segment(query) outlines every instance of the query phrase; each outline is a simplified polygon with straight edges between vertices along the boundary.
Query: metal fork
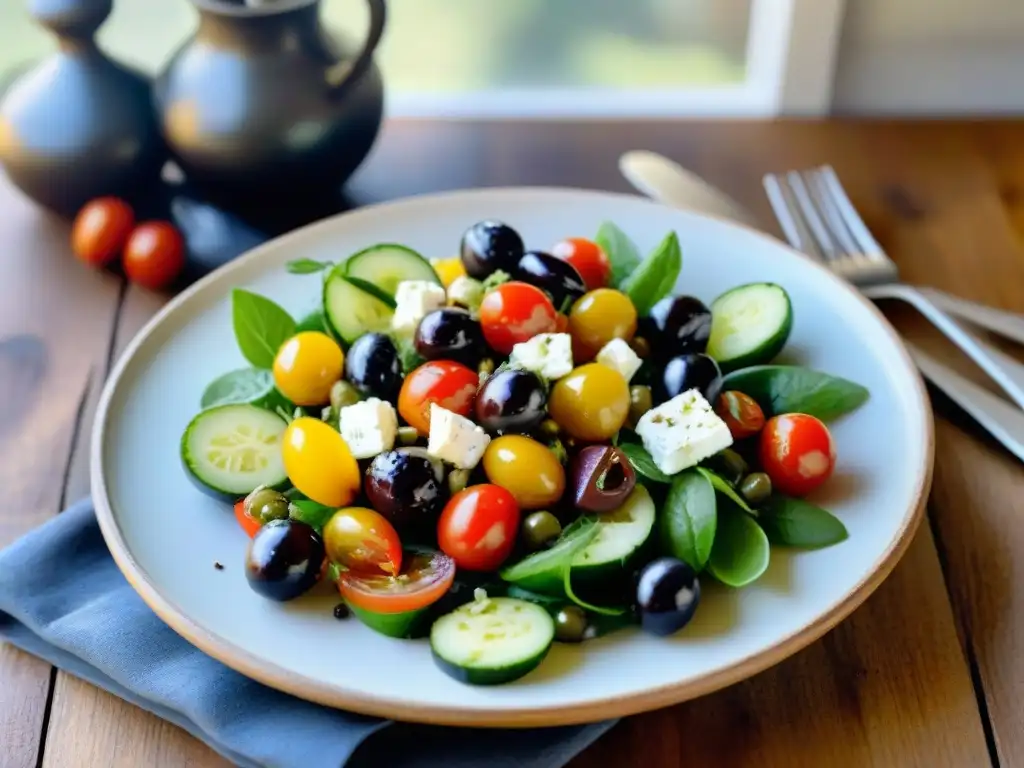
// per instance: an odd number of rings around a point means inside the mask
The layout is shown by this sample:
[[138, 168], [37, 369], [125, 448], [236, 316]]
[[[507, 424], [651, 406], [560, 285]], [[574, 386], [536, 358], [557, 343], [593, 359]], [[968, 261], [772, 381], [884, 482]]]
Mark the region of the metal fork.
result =
[[913, 305], [990, 376], [1020, 408], [1024, 408], [1024, 365], [982, 341], [953, 319], [953, 314], [1024, 344], [1024, 319], [1013, 314], [971, 303], [934, 289], [900, 283], [896, 264], [886, 255], [854, 208], [831, 166], [807, 170], [765, 175], [763, 182], [769, 201], [787, 239], [793, 247], [821, 261], [834, 272], [857, 286], [871, 299], [900, 299]]

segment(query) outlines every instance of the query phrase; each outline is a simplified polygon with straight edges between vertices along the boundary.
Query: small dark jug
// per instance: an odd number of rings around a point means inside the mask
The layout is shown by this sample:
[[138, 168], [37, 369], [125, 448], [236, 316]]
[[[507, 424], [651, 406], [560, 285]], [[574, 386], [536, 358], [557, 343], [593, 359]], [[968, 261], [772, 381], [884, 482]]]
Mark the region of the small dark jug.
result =
[[227, 0], [192, 0], [201, 17], [195, 36], [176, 53], [153, 87], [163, 135], [189, 182], [212, 199], [230, 206], [266, 202], [268, 193], [293, 201], [296, 196], [314, 196], [337, 189], [367, 156], [379, 132], [383, 108], [383, 85], [372, 57], [385, 26], [385, 0], [367, 0], [370, 7], [370, 29], [362, 49], [354, 55], [328, 36], [320, 21], [320, 0], [270, 0], [253, 8]]

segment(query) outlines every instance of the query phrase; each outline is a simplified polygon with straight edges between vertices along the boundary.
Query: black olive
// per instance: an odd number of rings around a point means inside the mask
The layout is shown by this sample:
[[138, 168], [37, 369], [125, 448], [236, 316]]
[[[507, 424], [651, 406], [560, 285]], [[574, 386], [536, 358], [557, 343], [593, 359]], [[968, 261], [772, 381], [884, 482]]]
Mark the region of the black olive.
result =
[[694, 570], [684, 562], [670, 557], [664, 557], [655, 560], [646, 565], [641, 572], [637, 583], [636, 600], [642, 628], [655, 635], [668, 636], [683, 628], [693, 617], [700, 599], [700, 585]]
[[687, 353], [673, 358], [667, 362], [657, 387], [658, 402], [663, 402], [691, 389], [697, 388], [709, 403], [714, 404], [722, 388], [722, 372], [713, 358], [701, 353]]
[[349, 349], [345, 360], [346, 379], [365, 395], [373, 396], [396, 405], [403, 379], [400, 358], [392, 340], [385, 335], [378, 333], [367, 333], [357, 339]]
[[442, 464], [428, 456], [424, 448], [399, 448], [375, 456], [366, 472], [365, 492], [371, 506], [397, 526], [413, 526], [421, 528], [435, 523], [449, 496]]
[[484, 279], [497, 270], [502, 270], [511, 274], [524, 253], [525, 247], [522, 239], [516, 231], [504, 223], [492, 220], [485, 220], [474, 225], [464, 233], [461, 243], [461, 259], [468, 275], [477, 279]]
[[650, 315], [641, 322], [641, 332], [651, 343], [655, 356], [663, 360], [685, 353], [702, 353], [706, 351], [711, 329], [712, 315], [710, 309], [699, 300], [689, 296], [680, 296], [663, 298], [651, 310]]
[[545, 386], [539, 377], [531, 371], [512, 369], [498, 372], [488, 378], [477, 395], [475, 409], [478, 423], [486, 430], [505, 432], [528, 432], [541, 423], [545, 417], [547, 396]]
[[311, 526], [296, 520], [275, 520], [261, 527], [250, 543], [247, 551], [245, 572], [250, 587], [259, 594], [276, 601], [287, 601], [299, 596], [312, 587], [319, 576], [325, 557], [325, 546], [321, 537]]
[[476, 367], [484, 356], [486, 349], [486, 345], [480, 323], [467, 310], [456, 308], [443, 308], [431, 312], [424, 316], [418, 325], [415, 336], [416, 351], [425, 359], [432, 360], [444, 359], [457, 361], [471, 367]]
[[567, 303], [571, 305], [586, 292], [586, 286], [577, 269], [568, 262], [543, 252], [528, 252], [519, 260], [515, 274], [516, 279], [535, 285], [549, 295], [556, 310], [562, 309]]

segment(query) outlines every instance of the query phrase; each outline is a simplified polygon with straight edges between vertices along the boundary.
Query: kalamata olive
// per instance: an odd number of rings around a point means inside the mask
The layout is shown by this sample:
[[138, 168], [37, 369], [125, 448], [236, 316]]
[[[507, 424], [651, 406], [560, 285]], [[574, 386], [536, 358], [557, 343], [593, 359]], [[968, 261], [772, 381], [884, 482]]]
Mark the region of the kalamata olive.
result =
[[755, 472], [746, 476], [740, 484], [739, 491], [749, 504], [755, 506], [765, 501], [771, 495], [772, 489], [771, 481], [769, 475], [763, 472]]
[[569, 473], [569, 482], [575, 506], [581, 510], [591, 512], [606, 512], [620, 507], [636, 485], [636, 474], [625, 454], [614, 446], [601, 445], [584, 447], [573, 459]]
[[351, 346], [345, 360], [345, 378], [364, 394], [380, 398], [393, 404], [397, 403], [403, 380], [402, 369], [398, 353], [391, 339], [381, 333], [368, 333], [358, 338]]
[[700, 585], [694, 570], [684, 562], [670, 557], [663, 557], [648, 563], [640, 573], [637, 584], [636, 601], [643, 630], [659, 636], [668, 636], [683, 628], [693, 617], [700, 599]]
[[723, 379], [721, 371], [716, 361], [704, 353], [687, 353], [673, 358], [667, 362], [656, 391], [659, 401], [665, 401], [691, 389], [698, 389], [709, 403], [715, 402], [721, 390]]
[[246, 577], [251, 588], [265, 597], [279, 601], [287, 601], [299, 596], [311, 588], [318, 578], [325, 559], [325, 546], [321, 537], [311, 526], [296, 520], [273, 520], [261, 527], [249, 544], [246, 556]]
[[629, 412], [627, 418], [627, 424], [631, 429], [635, 428], [641, 417], [653, 408], [653, 395], [650, 387], [643, 385], [634, 385], [629, 388], [630, 400]]
[[418, 527], [433, 525], [448, 499], [448, 490], [445, 482], [443, 464], [427, 455], [425, 448], [399, 448], [375, 456], [366, 472], [365, 492], [370, 504], [396, 527], [412, 525]]
[[555, 626], [555, 639], [561, 642], [578, 643], [584, 639], [588, 624], [586, 614], [580, 607], [573, 605], [567, 605], [559, 610], [554, 618]]
[[522, 239], [516, 231], [504, 223], [492, 220], [485, 220], [475, 224], [466, 231], [462, 238], [460, 255], [467, 274], [475, 279], [484, 279], [497, 270], [502, 270], [511, 274], [524, 253], [525, 247]]
[[330, 405], [334, 412], [338, 412], [344, 407], [355, 404], [361, 400], [360, 394], [354, 385], [347, 381], [343, 380], [338, 380], [332, 387], [330, 394]]
[[415, 335], [415, 349], [422, 357], [428, 360], [447, 359], [462, 363], [471, 367], [476, 367], [485, 353], [486, 347], [480, 323], [467, 310], [449, 307], [432, 311], [423, 317], [418, 325]]
[[570, 306], [586, 292], [586, 286], [578, 271], [568, 262], [543, 252], [528, 252], [519, 260], [515, 274], [515, 279], [535, 285], [549, 295], [556, 310]]
[[523, 521], [522, 528], [522, 534], [528, 548], [533, 551], [542, 549], [552, 543], [561, 534], [562, 528], [558, 518], [549, 511], [540, 511], [529, 514]]
[[477, 421], [485, 430], [507, 432], [529, 432], [544, 419], [547, 396], [543, 382], [531, 371], [514, 369], [497, 372], [488, 378], [477, 395], [475, 406]]
[[265, 524], [271, 521], [286, 519], [289, 515], [289, 501], [283, 494], [273, 489], [260, 486], [249, 494], [244, 501], [244, 508], [247, 515]]
[[655, 356], [661, 359], [665, 359], [685, 353], [702, 353], [706, 350], [711, 330], [712, 315], [710, 309], [699, 300], [689, 296], [670, 297], [660, 300], [652, 309], [649, 316], [642, 323], [642, 332], [650, 338]]

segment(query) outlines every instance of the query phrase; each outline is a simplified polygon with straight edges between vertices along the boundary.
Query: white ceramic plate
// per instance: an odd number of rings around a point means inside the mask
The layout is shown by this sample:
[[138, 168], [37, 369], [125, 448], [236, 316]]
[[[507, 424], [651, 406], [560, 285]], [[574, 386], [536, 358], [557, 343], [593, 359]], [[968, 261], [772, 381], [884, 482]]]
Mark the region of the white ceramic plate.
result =
[[[656, 708], [709, 692], [756, 673], [802, 648], [844, 618], [876, 588], [905, 550], [919, 520], [932, 474], [932, 419], [920, 379], [895, 334], [875, 308], [831, 274], [770, 237], [727, 222], [669, 208], [632, 196], [547, 188], [468, 191], [420, 197], [367, 208], [318, 223], [268, 243], [202, 280], [166, 307], [132, 342], [105, 388], [93, 438], [93, 490], [102, 531], [119, 566], [149, 605], [172, 627], [201, 649], [250, 677], [305, 698], [366, 713], [424, 722], [516, 726], [596, 720]], [[296, 256], [335, 261], [381, 240], [404, 243], [430, 256], [454, 255], [463, 230], [488, 216], [505, 220], [521, 232], [529, 247], [543, 248], [567, 235], [592, 235], [604, 219], [614, 220], [647, 251], [673, 228], [681, 239], [685, 264], [678, 289], [709, 301], [724, 290], [746, 281], [772, 280], [785, 286], [793, 298], [795, 321], [787, 358], [860, 382], [871, 390], [870, 402], [834, 425], [839, 473], [815, 500], [834, 511], [850, 530], [847, 542], [815, 553], [774, 550], [770, 569], [757, 584], [737, 592], [706, 582], [703, 601], [692, 624], [675, 638], [663, 639], [628, 630], [579, 646], [556, 646], [540, 668], [517, 683], [495, 688], [473, 688], [455, 682], [433, 665], [427, 643], [386, 639], [354, 621], [338, 622], [330, 612], [337, 599], [326, 592], [283, 605], [260, 598], [248, 588], [242, 568], [246, 541], [229, 508], [195, 491], [179, 466], [178, 443], [208, 381], [243, 362], [232, 335], [229, 292], [236, 285], [266, 294], [299, 316], [317, 302], [318, 278], [286, 275], [283, 264]]]

